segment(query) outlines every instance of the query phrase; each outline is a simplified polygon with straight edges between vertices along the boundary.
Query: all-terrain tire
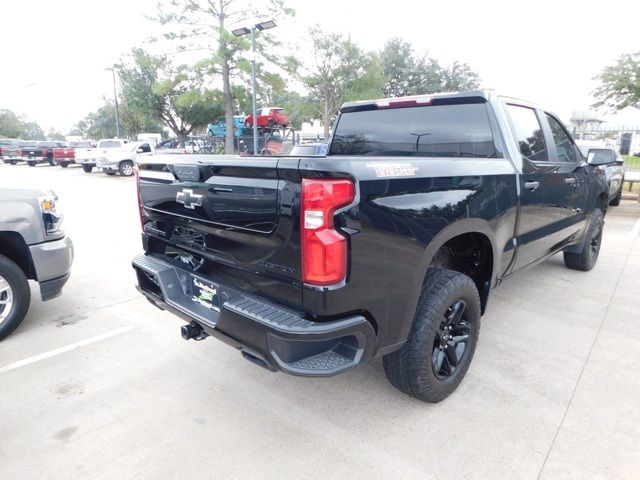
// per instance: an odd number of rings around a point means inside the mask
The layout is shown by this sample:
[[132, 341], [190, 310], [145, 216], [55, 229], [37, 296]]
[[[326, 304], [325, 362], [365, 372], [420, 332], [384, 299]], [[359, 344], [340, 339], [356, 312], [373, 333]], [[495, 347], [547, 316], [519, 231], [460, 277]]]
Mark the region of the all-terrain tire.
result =
[[595, 266], [599, 253], [602, 238], [602, 234], [604, 222], [604, 215], [601, 209], [596, 209], [592, 214], [589, 227], [586, 234], [586, 238], [582, 250], [578, 253], [564, 252], [564, 262], [567, 267], [574, 270], [589, 271]]
[[27, 279], [21, 268], [11, 260], [4, 256], [0, 255], [0, 340], [2, 340], [15, 330], [23, 320], [28, 310], [30, 302], [30, 290]]
[[[411, 331], [406, 342], [402, 348], [385, 356], [383, 362], [386, 375], [391, 384], [403, 392], [420, 400], [433, 403], [443, 400], [457, 388], [465, 375], [472, 360], [479, 334], [481, 315], [481, 307], [479, 295], [475, 284], [471, 278], [461, 273], [443, 269], [430, 269], [427, 273], [422, 289]], [[465, 306], [460, 318], [460, 326], [464, 323], [467, 333], [464, 348], [459, 361], [449, 376], [441, 375], [440, 369], [436, 372], [438, 355], [444, 355], [448, 358], [451, 351], [441, 348], [443, 340], [442, 330], [455, 305], [459, 305], [461, 300]], [[452, 363], [445, 358], [450, 371]], [[457, 343], [452, 353], [457, 356]], [[463, 338], [459, 336], [450, 338]]]
[[84, 164], [82, 166], [83, 171], [87, 173], [91, 173], [93, 169], [93, 167], [92, 165]]

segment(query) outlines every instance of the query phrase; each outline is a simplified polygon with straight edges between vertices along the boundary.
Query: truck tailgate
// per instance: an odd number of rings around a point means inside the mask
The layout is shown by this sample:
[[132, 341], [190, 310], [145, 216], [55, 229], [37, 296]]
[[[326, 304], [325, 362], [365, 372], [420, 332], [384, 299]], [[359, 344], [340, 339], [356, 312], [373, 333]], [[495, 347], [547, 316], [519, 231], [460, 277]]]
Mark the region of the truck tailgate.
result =
[[292, 205], [299, 188], [298, 159], [192, 155], [187, 157], [168, 155], [159, 155], [145, 159], [139, 166], [140, 198], [146, 216], [144, 231], [148, 239], [148, 253], [169, 257], [220, 283], [296, 305], [301, 304], [300, 243], [297, 216]]

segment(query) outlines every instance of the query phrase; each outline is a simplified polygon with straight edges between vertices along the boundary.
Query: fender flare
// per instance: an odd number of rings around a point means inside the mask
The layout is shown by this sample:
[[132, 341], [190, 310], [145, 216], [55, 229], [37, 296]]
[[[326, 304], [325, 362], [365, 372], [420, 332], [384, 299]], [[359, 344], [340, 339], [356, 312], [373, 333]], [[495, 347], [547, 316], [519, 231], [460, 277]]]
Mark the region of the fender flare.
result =
[[402, 338], [406, 338], [410, 331], [425, 277], [428, 269], [436, 252], [448, 241], [460, 235], [464, 234], [475, 233], [484, 235], [488, 239], [492, 249], [493, 261], [491, 277], [491, 288], [495, 283], [497, 274], [499, 254], [494, 237], [493, 230], [487, 220], [475, 218], [465, 218], [457, 221], [448, 225], [435, 235], [428, 244], [419, 260], [419, 275], [417, 275], [411, 288], [411, 297], [412, 301], [408, 304], [405, 313], [405, 317], [412, 320], [406, 322], [402, 329]]

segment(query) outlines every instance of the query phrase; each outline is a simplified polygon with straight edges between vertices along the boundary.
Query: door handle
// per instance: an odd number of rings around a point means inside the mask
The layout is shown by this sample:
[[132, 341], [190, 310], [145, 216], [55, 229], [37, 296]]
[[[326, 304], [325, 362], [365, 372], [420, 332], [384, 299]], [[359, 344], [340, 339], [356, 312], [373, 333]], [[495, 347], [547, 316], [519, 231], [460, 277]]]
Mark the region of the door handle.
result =
[[576, 179], [573, 177], [567, 177], [569, 178], [565, 178], [564, 181], [565, 184], [574, 185], [576, 184]]
[[531, 181], [529, 182], [525, 182], [524, 185], [525, 188], [531, 190], [531, 191], [535, 191], [540, 185], [538, 181]]

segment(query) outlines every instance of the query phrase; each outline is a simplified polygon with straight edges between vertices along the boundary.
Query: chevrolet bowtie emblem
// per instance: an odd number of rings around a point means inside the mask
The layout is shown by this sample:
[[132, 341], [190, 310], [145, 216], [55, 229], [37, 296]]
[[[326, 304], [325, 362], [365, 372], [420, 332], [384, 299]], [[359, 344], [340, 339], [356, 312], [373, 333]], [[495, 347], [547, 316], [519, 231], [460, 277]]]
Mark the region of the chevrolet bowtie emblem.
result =
[[176, 202], [183, 204], [187, 208], [191, 209], [195, 209], [196, 206], [201, 207], [203, 204], [203, 195], [194, 194], [192, 189], [184, 189], [176, 194]]

